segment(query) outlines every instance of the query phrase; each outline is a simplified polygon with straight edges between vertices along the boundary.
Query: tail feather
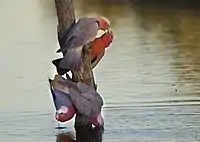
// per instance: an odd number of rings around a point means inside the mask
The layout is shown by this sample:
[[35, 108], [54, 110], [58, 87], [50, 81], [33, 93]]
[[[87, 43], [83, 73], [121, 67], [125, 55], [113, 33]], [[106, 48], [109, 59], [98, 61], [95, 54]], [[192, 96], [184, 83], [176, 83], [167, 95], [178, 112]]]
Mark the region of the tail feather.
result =
[[70, 70], [60, 68], [59, 65], [60, 61], [64, 58], [58, 58], [60, 59], [56, 59], [52, 61], [53, 65], [57, 66], [56, 67], [57, 72], [59, 75], [63, 75], [69, 71]]
[[68, 50], [63, 59], [60, 61], [59, 66], [60, 68], [65, 69], [72, 70], [76, 70], [80, 67], [82, 54], [82, 49], [83, 47], [81, 46], [79, 47], [78, 47]]

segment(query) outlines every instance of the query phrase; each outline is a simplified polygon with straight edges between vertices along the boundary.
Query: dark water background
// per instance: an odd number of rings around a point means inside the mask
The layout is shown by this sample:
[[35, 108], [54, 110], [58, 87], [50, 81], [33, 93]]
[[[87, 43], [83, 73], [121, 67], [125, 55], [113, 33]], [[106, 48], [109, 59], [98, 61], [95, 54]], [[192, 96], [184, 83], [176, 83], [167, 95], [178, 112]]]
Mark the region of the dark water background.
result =
[[[88, 15], [95, 15], [100, 14], [110, 19], [115, 34], [115, 38], [112, 44], [107, 51], [105, 56], [98, 66], [95, 70], [95, 76], [98, 86], [99, 91], [105, 99], [104, 113], [105, 121], [105, 133], [103, 136], [105, 142], [200, 142], [200, 136], [200, 39], [200, 18], [199, 2], [195, 1], [169, 1], [164, 3], [153, 0], [139, 0], [135, 1], [121, 0], [103, 0], [99, 1], [89, 0], [77, 0], [75, 4], [77, 17]], [[0, 31], [1, 35], [0, 42], [1, 87], [0, 112], [0, 142], [22, 142], [26, 141], [31, 142], [55, 142], [58, 131], [55, 128], [57, 124], [54, 119], [54, 110], [51, 98], [48, 90], [47, 77], [51, 76], [55, 73], [55, 69], [51, 64], [51, 60], [56, 57], [55, 52], [58, 47], [56, 36], [56, 27], [57, 23], [56, 14], [54, 7], [54, 1], [46, 0], [20, 0], [22, 1], [0, 0], [0, 16], [1, 22]], [[73, 131], [73, 124], [74, 120], [65, 124], [67, 131]]]

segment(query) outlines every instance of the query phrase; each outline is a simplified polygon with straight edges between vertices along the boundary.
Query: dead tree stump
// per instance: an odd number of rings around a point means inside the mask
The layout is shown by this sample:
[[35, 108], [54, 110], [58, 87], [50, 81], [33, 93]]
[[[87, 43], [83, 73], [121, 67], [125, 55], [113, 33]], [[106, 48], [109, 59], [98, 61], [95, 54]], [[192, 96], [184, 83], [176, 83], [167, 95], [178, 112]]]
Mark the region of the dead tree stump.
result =
[[[58, 35], [63, 34], [70, 26], [75, 20], [75, 16], [74, 9], [73, 0], [55, 0], [55, 5], [57, 13], [58, 21]], [[88, 85], [92, 86], [96, 88], [93, 72], [91, 65], [91, 60], [90, 55], [91, 49], [89, 45], [85, 46], [84, 45], [83, 52], [82, 61], [80, 69], [77, 71], [72, 71], [73, 76], [73, 80], [76, 82], [82, 82]], [[75, 126], [79, 126], [90, 125], [86, 120], [88, 120], [81, 115], [82, 114], [77, 114], [76, 117], [75, 122]], [[84, 118], [86, 124], [84, 124], [82, 123]]]

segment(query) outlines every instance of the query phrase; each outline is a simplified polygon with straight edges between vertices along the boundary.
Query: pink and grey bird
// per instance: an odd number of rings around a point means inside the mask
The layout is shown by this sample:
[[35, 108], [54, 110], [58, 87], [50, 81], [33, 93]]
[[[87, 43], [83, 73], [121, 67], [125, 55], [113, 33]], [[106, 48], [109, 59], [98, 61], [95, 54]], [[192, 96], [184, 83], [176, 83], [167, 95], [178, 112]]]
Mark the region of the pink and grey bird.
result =
[[[100, 57], [100, 59], [104, 56], [105, 52], [105, 49], [112, 43], [113, 39], [113, 35], [112, 31], [109, 31], [105, 32], [102, 36], [95, 38], [95, 40], [90, 43], [92, 49], [91, 52], [91, 63], [93, 68], [99, 63], [97, 62]], [[57, 58], [59, 59], [54, 59], [52, 62], [53, 64], [56, 68], [57, 72], [59, 75], [63, 75], [69, 71], [70, 70], [60, 68], [59, 65], [60, 61], [64, 58]], [[60, 38], [59, 42], [60, 44], [61, 46], [62, 44], [62, 39], [64, 38]], [[66, 35], [68, 33], [67, 31]]]
[[99, 30], [109, 30], [110, 26], [110, 24], [108, 20], [102, 17], [99, 17], [95, 18], [81, 18], [76, 22], [78, 23], [73, 24], [67, 32], [67, 33], [62, 40], [62, 45], [60, 49], [56, 51], [58, 52], [56, 53], [62, 52], [64, 57], [63, 58], [60, 62], [59, 65], [60, 68], [64, 69], [73, 70], [77, 70], [80, 66], [81, 62], [82, 50], [83, 46], [89, 43], [95, 39]]
[[[54, 104], [54, 105], [56, 109], [55, 117], [57, 121], [64, 122], [68, 121], [73, 118], [74, 115], [76, 111], [72, 101], [69, 95], [63, 92], [61, 87], [60, 88], [56, 81], [57, 80], [55, 76], [54, 80], [49, 79], [50, 88]], [[66, 89], [65, 91], [67, 91]]]
[[104, 123], [103, 118], [101, 114], [101, 110], [103, 105], [103, 100], [99, 93], [96, 92], [94, 88], [85, 84], [81, 82], [75, 83], [62, 77], [63, 76], [55, 75], [59, 77], [59, 78], [57, 81], [58, 84], [63, 87], [60, 90], [67, 95], [69, 95], [75, 107], [78, 112], [79, 113], [86, 117], [90, 123], [97, 127], [100, 127], [104, 125]]

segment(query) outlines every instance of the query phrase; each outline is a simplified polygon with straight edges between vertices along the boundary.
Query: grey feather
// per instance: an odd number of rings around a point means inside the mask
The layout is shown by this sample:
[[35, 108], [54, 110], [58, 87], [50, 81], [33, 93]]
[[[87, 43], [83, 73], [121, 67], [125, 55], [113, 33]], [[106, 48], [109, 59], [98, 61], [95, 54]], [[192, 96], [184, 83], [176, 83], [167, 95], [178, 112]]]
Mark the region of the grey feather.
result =
[[80, 82], [76, 83], [70, 81], [63, 78], [63, 79], [58, 82], [59, 83], [64, 86], [69, 88], [69, 94], [74, 105], [79, 112], [83, 115], [89, 117], [93, 116], [100, 113], [103, 105], [103, 100], [99, 93], [96, 92], [94, 88], [85, 84]]
[[[97, 97], [97, 94], [100, 95], [97, 93], [93, 94], [90, 94], [90, 92], [86, 92], [86, 90], [83, 94], [83, 92], [80, 94], [76, 92], [77, 91], [72, 88], [69, 88], [69, 93], [73, 102], [74, 102], [74, 104], [80, 113], [85, 115], [89, 117], [93, 116], [101, 112], [101, 108], [103, 104], [103, 99], [102, 102], [98, 101], [96, 101], [98, 100], [93, 98]], [[96, 96], [92, 97], [90, 96], [95, 95], [96, 95]]]
[[54, 88], [52, 84], [52, 80], [49, 79], [50, 89], [53, 97], [53, 101], [56, 109], [57, 110], [62, 106], [66, 106], [66, 107], [72, 104], [72, 101], [70, 95], [69, 95], [64, 92], [58, 90]]
[[91, 41], [94, 40], [97, 34], [98, 30], [98, 25], [96, 20], [92, 18], [80, 18], [77, 22], [73, 27], [73, 28], [65, 39], [65, 48], [64, 46], [61, 50], [63, 53], [67, 51], [68, 49], [75, 48], [82, 45], [82, 46], [85, 45]]
[[[98, 29], [98, 25], [97, 21], [93, 18], [82, 18], [78, 20], [78, 21], [69, 32], [65, 38], [65, 43], [63, 43], [61, 44], [65, 46], [58, 50], [57, 49], [57, 53], [60, 52], [62, 52], [64, 56], [62, 60], [60, 62], [59, 67], [63, 69], [73, 70], [77, 70], [80, 67], [81, 63], [82, 50], [83, 46], [94, 40], [97, 35]], [[64, 39], [61, 40], [64, 41]]]
[[57, 58], [59, 59], [52, 60], [53, 65], [55, 65], [57, 72], [59, 75], [63, 75], [66, 74], [67, 76], [67, 72], [70, 70], [60, 68], [59, 65], [60, 61], [64, 58]]
[[77, 86], [82, 92], [82, 93], [81, 95], [89, 100], [95, 101], [96, 104], [97, 102], [99, 106], [103, 106], [103, 100], [99, 93], [97, 92], [96, 91], [92, 86], [89, 86], [84, 83], [80, 82], [79, 83], [78, 81]]
[[82, 47], [76, 47], [78, 48], [74, 48], [67, 51], [67, 52], [61, 61], [60, 60], [59, 66], [60, 68], [70, 70], [76, 70], [80, 67], [82, 55]]
[[64, 46], [65, 47], [64, 43], [65, 45], [65, 40], [68, 36], [75, 25], [76, 23], [76, 21], [74, 20], [71, 25], [70, 25], [68, 29], [67, 29], [62, 33], [61, 33], [59, 28], [61, 27], [57, 26], [58, 39], [61, 50]]
[[80, 113], [88, 117], [89, 117], [95, 114], [94, 112], [96, 111], [92, 105], [91, 106], [90, 100], [88, 100], [81, 96], [76, 90], [72, 89], [70, 89], [70, 93], [72, 101], [73, 101], [74, 105]]

